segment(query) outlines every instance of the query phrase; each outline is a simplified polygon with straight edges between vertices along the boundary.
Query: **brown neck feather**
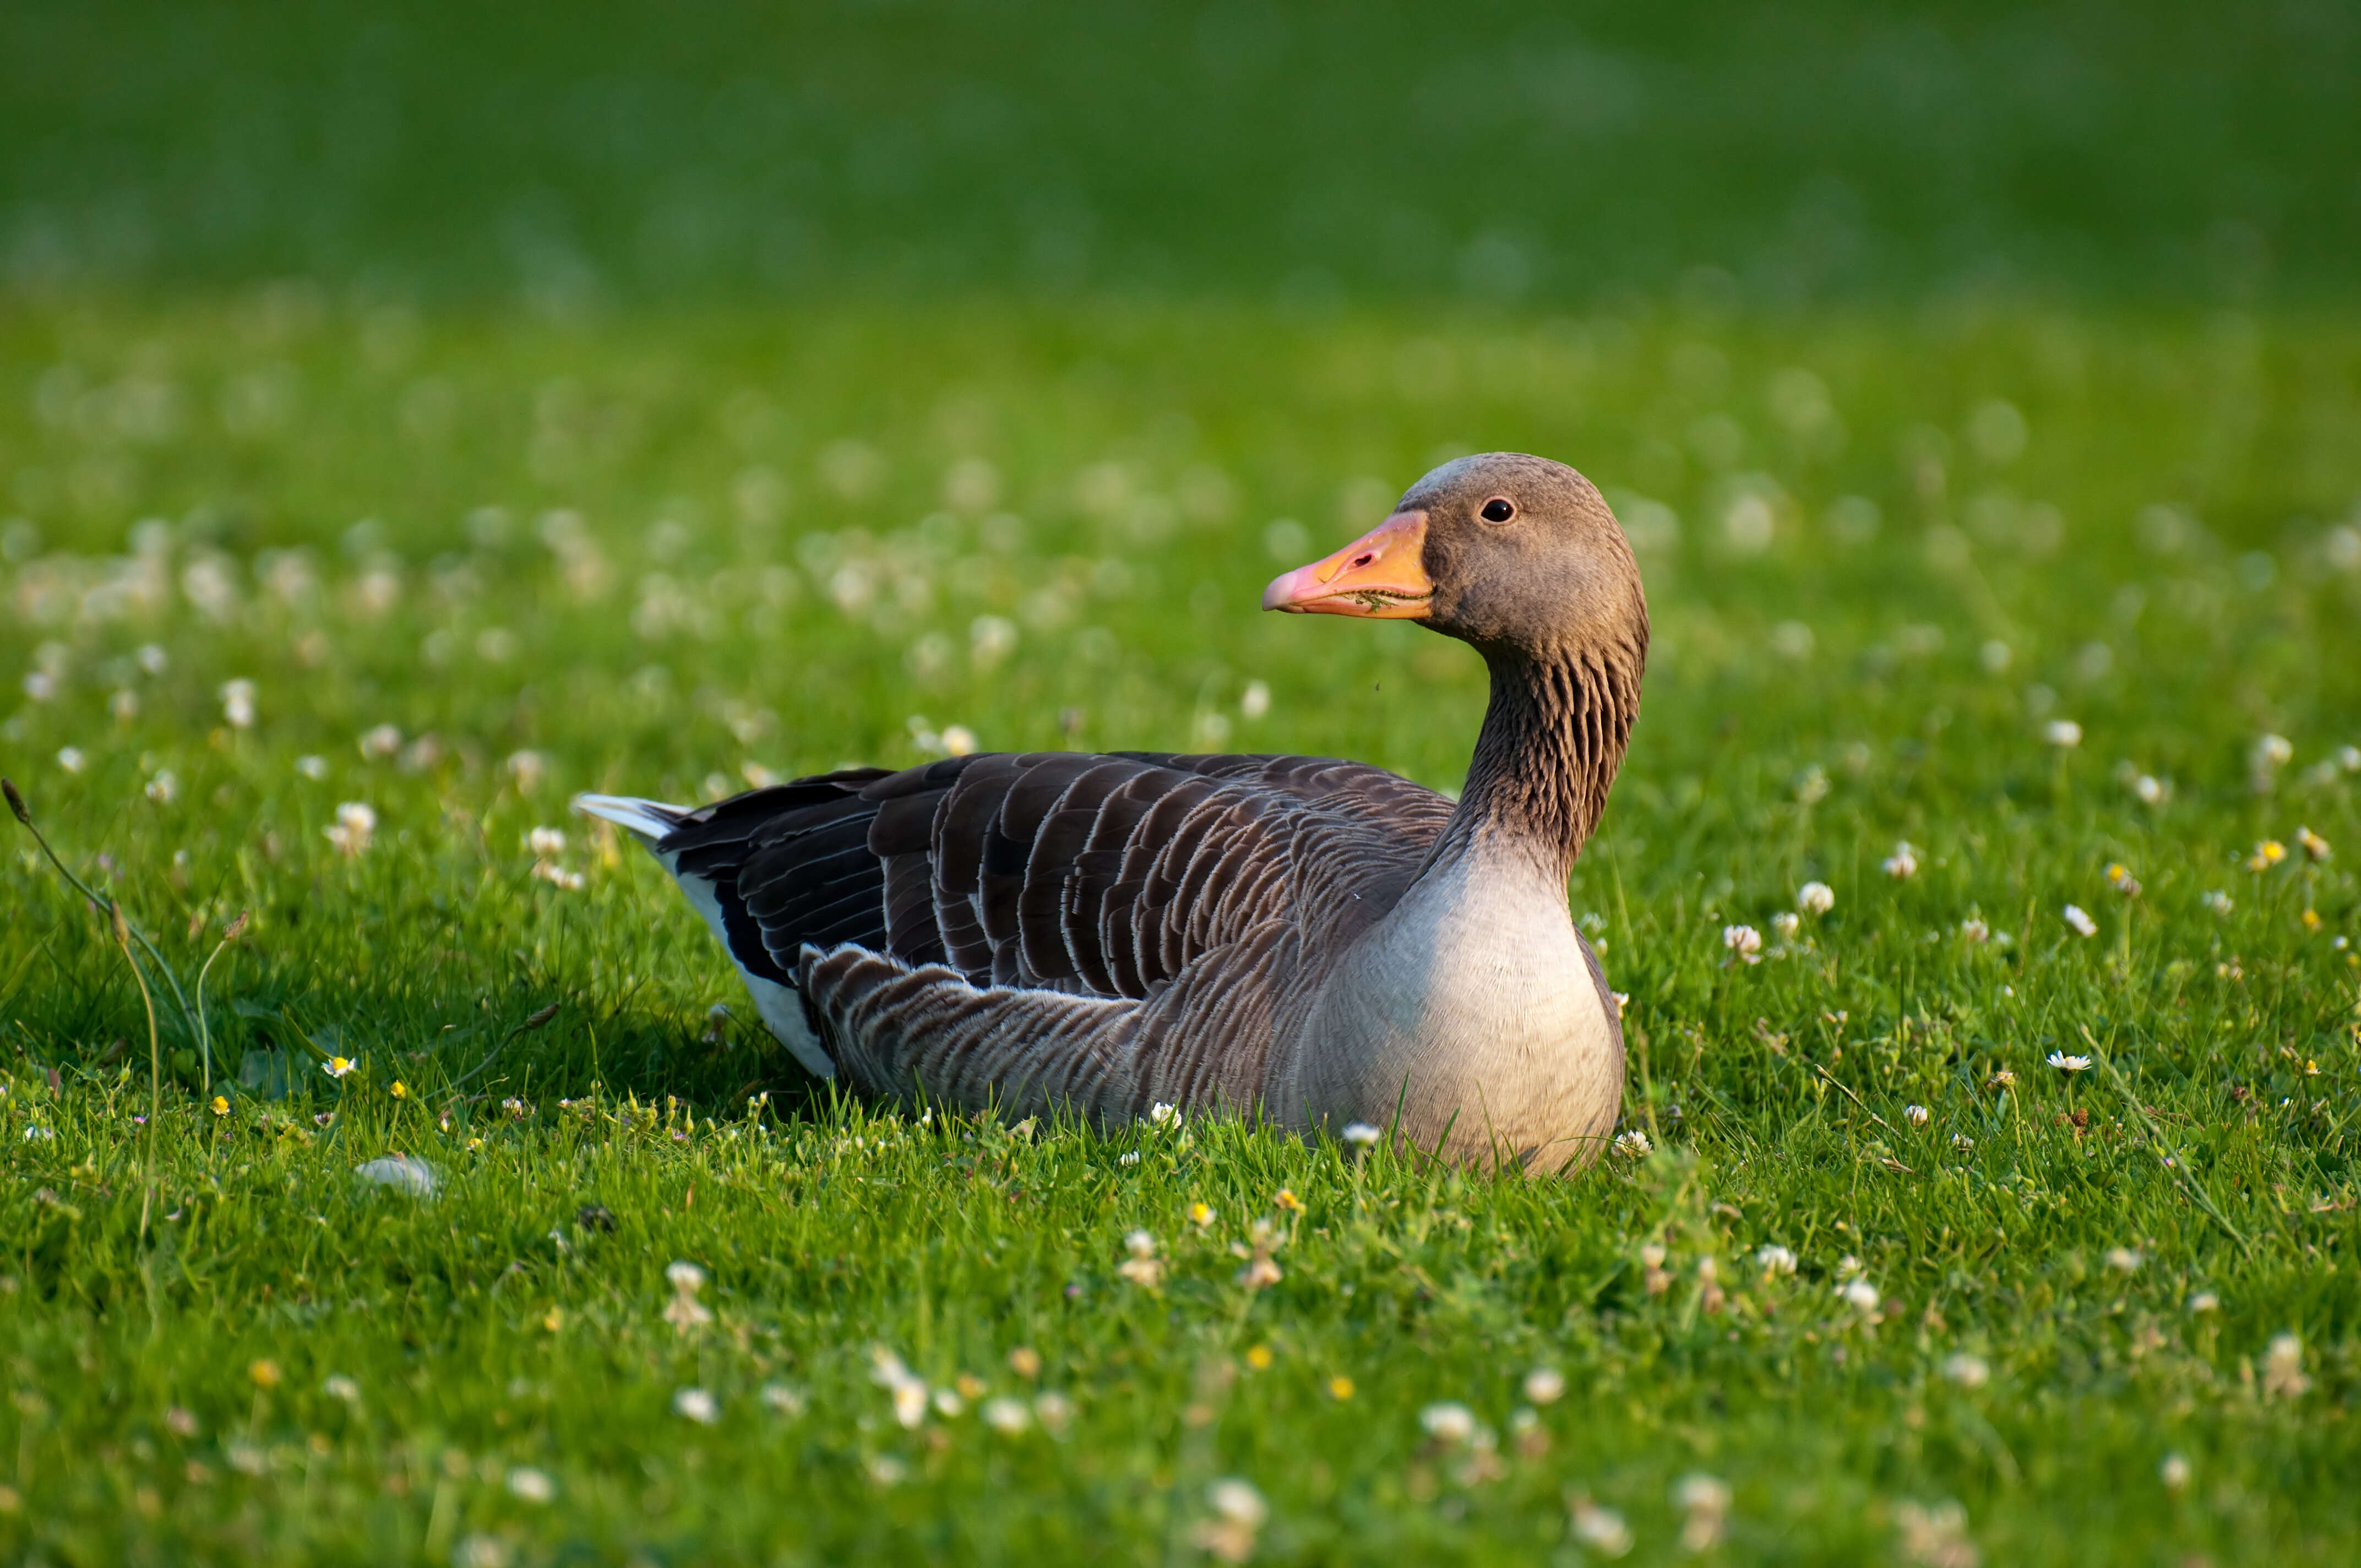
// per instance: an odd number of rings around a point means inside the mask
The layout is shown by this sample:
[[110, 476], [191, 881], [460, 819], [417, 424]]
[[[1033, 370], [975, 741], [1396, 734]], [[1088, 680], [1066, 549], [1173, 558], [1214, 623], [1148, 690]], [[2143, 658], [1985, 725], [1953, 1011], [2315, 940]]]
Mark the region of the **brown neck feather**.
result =
[[1598, 821], [1622, 762], [1638, 705], [1646, 643], [1644, 625], [1629, 645], [1535, 655], [1510, 651], [1486, 651], [1490, 671], [1490, 698], [1459, 806], [1437, 847], [1438, 854], [1487, 840], [1504, 840], [1530, 852], [1563, 883]]

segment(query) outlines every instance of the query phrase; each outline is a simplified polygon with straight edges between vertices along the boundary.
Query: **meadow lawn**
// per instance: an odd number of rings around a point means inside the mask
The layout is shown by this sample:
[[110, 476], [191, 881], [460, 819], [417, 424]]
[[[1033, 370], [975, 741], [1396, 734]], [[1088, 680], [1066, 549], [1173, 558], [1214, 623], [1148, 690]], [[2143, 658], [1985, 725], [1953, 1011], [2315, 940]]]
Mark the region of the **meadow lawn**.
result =
[[[2356, 1115], [2361, 1115], [2361, 319], [2334, 308], [2224, 313], [1983, 301], [1777, 313], [1741, 308], [1707, 275], [1675, 302], [1584, 313], [972, 300], [527, 313], [404, 305], [309, 286], [8, 294], [0, 318], [0, 763], [68, 869], [129, 916], [159, 1033], [105, 919], [9, 820], [0, 848], [0, 1555], [29, 1562], [1115, 1561], [1447, 1562], [2273, 1563], [2361, 1557]], [[907, 765], [947, 747], [1286, 751], [1356, 758], [1455, 786], [1484, 702], [1476, 655], [1412, 627], [1257, 616], [1261, 584], [1369, 525], [1433, 461], [1490, 447], [1562, 457], [1603, 485], [1639, 549], [1655, 632], [1632, 757], [1570, 894], [1627, 1006], [1630, 1138], [1571, 1179], [1466, 1172], [1212, 1119], [1114, 1132], [848, 1102], [812, 1084], [758, 1028], [721, 952], [652, 861], [566, 811], [580, 789], [695, 800], [853, 761]]]

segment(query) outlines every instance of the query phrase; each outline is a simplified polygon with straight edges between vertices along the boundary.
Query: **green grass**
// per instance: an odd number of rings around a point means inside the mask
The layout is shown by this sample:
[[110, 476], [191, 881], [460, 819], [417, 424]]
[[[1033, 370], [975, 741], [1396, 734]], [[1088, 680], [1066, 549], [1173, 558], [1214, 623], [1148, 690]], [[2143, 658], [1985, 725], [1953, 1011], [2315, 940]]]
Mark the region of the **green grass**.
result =
[[[150, 1124], [147, 1015], [106, 926], [11, 823], [0, 872], [0, 1551], [19, 1561], [1190, 1560], [1217, 1478], [1246, 1477], [1268, 1501], [1257, 1561], [1577, 1561], [1574, 1499], [1619, 1511], [1639, 1563], [1681, 1559], [1685, 1476], [1726, 1481], [1730, 1560], [1949, 1563], [1940, 1517], [1993, 1563], [2348, 1561], [2356, 1552], [2356, 1079], [2361, 704], [2361, 327], [2347, 313], [2209, 317], [1985, 308], [1773, 317], [1634, 305], [1615, 314], [1294, 317], [1233, 306], [934, 304], [519, 321], [404, 311], [287, 284], [211, 299], [16, 298], [0, 314], [0, 760], [63, 857], [148, 931], [183, 987], [241, 909], [253, 923], [206, 982], [221, 1117], [203, 1103], [199, 1046], [161, 989], [162, 1118]], [[1416, 630], [1257, 617], [1269, 573], [1357, 530], [1441, 454], [1498, 445], [1564, 456], [1601, 481], [1638, 534], [1658, 634], [1630, 766], [1571, 893], [1631, 1010], [1630, 1124], [1657, 1146], [1563, 1182], [1454, 1174], [1224, 1124], [1112, 1137], [831, 1102], [747, 1024], [725, 961], [655, 866], [566, 814], [583, 787], [688, 797], [851, 760], [917, 762], [923, 732], [965, 724], [987, 748], [1226, 746], [1345, 754], [1455, 784], [1483, 698], [1474, 655]], [[905, 1430], [872, 1359], [880, 1345], [966, 1407]], [[398, 1150], [440, 1169], [431, 1201], [362, 1183], [353, 1168]], [[1232, 1245], [1273, 1220], [1282, 1280], [1250, 1293]], [[1421, 1427], [1431, 1402], [1464, 1402], [1498, 1448], [1452, 1446]], [[981, 1405], [1049, 1392], [1068, 1419], [1000, 1433]], [[704, 1324], [667, 1320], [675, 1259], [707, 1269]], [[377, 813], [369, 848], [346, 857], [324, 836], [346, 801]], [[568, 889], [533, 875], [533, 828], [563, 827]], [[1135, 1226], [1158, 1238], [1159, 1288], [1118, 1274]], [[1833, 911], [1776, 933], [1806, 879], [1834, 887]], [[1521, 1416], [1527, 1372], [1561, 1369], [1565, 1397]], [[1724, 927], [1759, 927], [1764, 961], [1730, 963]], [[253, 727], [228, 723], [220, 689], [255, 682]], [[1855, 1267], [1879, 1292], [1873, 1315], [1837, 1293]], [[719, 1401], [711, 1426], [675, 1413], [684, 1387]]]

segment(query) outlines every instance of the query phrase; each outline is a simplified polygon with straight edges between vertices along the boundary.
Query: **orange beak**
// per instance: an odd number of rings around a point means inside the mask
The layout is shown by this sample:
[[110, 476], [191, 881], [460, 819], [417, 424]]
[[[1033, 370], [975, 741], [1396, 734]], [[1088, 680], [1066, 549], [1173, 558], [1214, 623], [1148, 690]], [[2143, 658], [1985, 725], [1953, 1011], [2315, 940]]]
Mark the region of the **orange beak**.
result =
[[1263, 609], [1379, 619], [1424, 619], [1429, 615], [1433, 587], [1422, 565], [1422, 550], [1428, 518], [1422, 510], [1395, 513], [1370, 532], [1329, 557], [1279, 576], [1265, 589]]

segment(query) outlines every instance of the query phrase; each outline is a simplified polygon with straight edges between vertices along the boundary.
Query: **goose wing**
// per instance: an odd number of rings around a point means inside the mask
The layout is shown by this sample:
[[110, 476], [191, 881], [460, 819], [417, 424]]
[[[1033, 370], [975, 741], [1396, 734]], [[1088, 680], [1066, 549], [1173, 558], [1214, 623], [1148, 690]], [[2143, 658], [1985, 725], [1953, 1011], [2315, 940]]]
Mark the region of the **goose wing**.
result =
[[654, 847], [683, 874], [712, 884], [732, 954], [752, 973], [794, 985], [802, 949], [855, 946], [911, 965], [946, 969], [976, 986], [1045, 990], [1099, 999], [1146, 999], [1194, 959], [1276, 918], [1292, 921], [1303, 935], [1367, 924], [1388, 910], [1411, 879], [1452, 809], [1445, 797], [1367, 764], [1306, 757], [1036, 753], [960, 757], [898, 773], [856, 769], [758, 790], [692, 813]]

